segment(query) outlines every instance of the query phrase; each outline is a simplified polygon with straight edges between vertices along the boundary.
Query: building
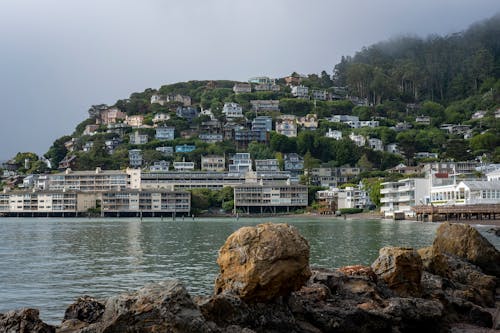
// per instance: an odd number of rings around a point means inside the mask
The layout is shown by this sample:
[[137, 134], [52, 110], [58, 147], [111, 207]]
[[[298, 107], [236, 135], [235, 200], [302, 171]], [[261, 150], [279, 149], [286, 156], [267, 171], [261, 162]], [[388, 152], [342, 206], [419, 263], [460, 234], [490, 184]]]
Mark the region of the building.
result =
[[304, 165], [304, 161], [302, 157], [295, 153], [290, 153], [288, 154], [284, 154], [284, 170], [290, 172], [291, 176], [291, 180], [295, 182], [298, 182], [299, 178], [299, 176], [303, 174]]
[[137, 188], [137, 182], [140, 177], [140, 170], [128, 169], [126, 171], [118, 170], [102, 170], [99, 168], [93, 171], [73, 171], [68, 169], [63, 172], [54, 174], [47, 175], [43, 184], [39, 181], [38, 186], [46, 189], [50, 191], [67, 191], [69, 190], [87, 192], [95, 192], [116, 190], [119, 191], [130, 187]]
[[330, 127], [325, 135], [326, 137], [335, 139], [336, 140], [341, 140], [342, 138], [342, 132], [337, 130], [332, 130]]
[[251, 84], [247, 83], [235, 83], [233, 87], [233, 91], [235, 94], [246, 93], [250, 93], [252, 89], [251, 88]]
[[430, 183], [428, 179], [424, 178], [408, 178], [393, 182], [386, 182], [381, 184], [382, 187], [380, 191], [381, 195], [381, 211], [386, 217], [393, 218], [399, 213], [413, 217], [414, 213], [411, 209], [413, 206], [427, 203], [429, 201]]
[[117, 108], [108, 108], [110, 109], [102, 110], [99, 114], [99, 115], [96, 122], [106, 125], [114, 124], [124, 120], [126, 119], [126, 114], [122, 112]]
[[415, 119], [415, 123], [423, 125], [427, 125], [427, 126], [431, 124], [431, 118], [429, 116], [425, 116], [421, 115], [422, 116], [417, 116]]
[[297, 129], [296, 116], [294, 115], [281, 115], [283, 116], [279, 116], [276, 122], [276, 132], [282, 135], [284, 135], [290, 137], [296, 137], [297, 135]]
[[252, 106], [252, 110], [258, 113], [261, 112], [275, 112], [279, 111], [279, 100], [251, 100], [250, 102]]
[[185, 106], [190, 106], [191, 104], [191, 97], [178, 94], [174, 95], [167, 95], [153, 94], [150, 101], [152, 105], [156, 103], [162, 105], [162, 106], [169, 102], [176, 102], [181, 103]]
[[488, 181], [495, 181], [500, 180], [500, 168], [495, 170], [494, 170], [487, 173], [486, 176]]
[[385, 146], [385, 151], [394, 154], [401, 154], [401, 152], [399, 150], [397, 143], [390, 143]]
[[269, 136], [268, 132], [265, 130], [252, 130], [242, 127], [234, 130], [234, 140], [236, 143], [237, 148], [241, 149], [242, 148], [247, 148], [250, 142], [255, 142], [264, 143], [268, 142]]
[[178, 161], [180, 162], [173, 162], [173, 164], [174, 170], [179, 172], [192, 171], [194, 170], [195, 166], [194, 162]]
[[367, 127], [374, 128], [379, 127], [379, 121], [374, 120], [371, 120], [367, 121], [359, 121], [359, 127]]
[[315, 100], [319, 100], [323, 101], [330, 100], [330, 95], [327, 91], [323, 90], [312, 90], [311, 95], [312, 99]]
[[170, 146], [159, 146], [161, 147], [157, 147], [155, 150], [160, 152], [163, 153], [164, 156], [168, 157], [173, 156], [174, 152], [174, 148]]
[[300, 85], [296, 86], [291, 86], [291, 94], [295, 97], [299, 98], [308, 99], [309, 97], [309, 91], [308, 87]]
[[317, 129], [318, 127], [318, 118], [316, 114], [309, 114], [303, 117], [299, 117], [297, 120], [297, 124], [301, 126], [301, 128], [305, 130], [309, 130], [313, 131]]
[[190, 215], [191, 197], [190, 192], [178, 191], [157, 190], [129, 190], [117, 192], [106, 192], [102, 194], [102, 216], [136, 216], [138, 212], [142, 216], [163, 216]]
[[170, 162], [163, 160], [159, 160], [161, 161], [155, 161], [150, 167], [150, 171], [153, 172], [157, 172], [168, 171], [169, 169]]
[[105, 141], [105, 147], [108, 154], [113, 154], [115, 150], [122, 142], [121, 138], [117, 137], [115, 137], [111, 139]]
[[129, 165], [132, 167], [138, 167], [142, 166], [143, 161], [142, 158], [142, 150], [138, 149], [131, 149], [133, 150], [129, 150]]
[[465, 180], [458, 183], [454, 182], [453, 184], [440, 186], [432, 186], [431, 190], [430, 199], [431, 204], [436, 206], [441, 205], [464, 205], [487, 204], [500, 204], [500, 180], [490, 180], [486, 181], [482, 180]]
[[236, 173], [243, 174], [247, 172], [252, 171], [252, 161], [249, 153], [236, 153], [231, 157], [229, 166], [228, 167], [230, 173]]
[[206, 156], [202, 156], [201, 159], [201, 170], [204, 171], [224, 171], [225, 169], [225, 158], [224, 156], [212, 155], [208, 155]]
[[93, 148], [94, 144], [94, 142], [92, 141], [88, 141], [83, 145], [82, 150], [82, 151], [87, 152], [88, 152]]
[[160, 113], [162, 112], [155, 114], [152, 121], [156, 124], [162, 122], [164, 122], [170, 120], [170, 115], [166, 113]]
[[256, 158], [255, 163], [255, 170], [258, 172], [273, 172], [280, 171], [278, 159], [273, 159], [257, 160]]
[[258, 77], [253, 77], [248, 80], [249, 83], [258, 84], [273, 84], [275, 83], [275, 79], [271, 79], [271, 78], [264, 76], [260, 76]]
[[127, 116], [125, 120], [125, 123], [132, 127], [139, 127], [143, 125], [144, 117], [143, 115], [133, 115], [131, 116]]
[[471, 117], [472, 120], [476, 120], [481, 119], [485, 117], [487, 113], [487, 111], [483, 110], [478, 110], [480, 111], [476, 111]]
[[357, 135], [352, 132], [349, 136], [349, 139], [353, 141], [358, 147], [362, 147], [366, 145], [366, 138], [362, 135]]
[[254, 90], [258, 92], [261, 91], [270, 91], [277, 92], [281, 89], [279, 85], [272, 83], [260, 83], [262, 84], [257, 84], [254, 86]]
[[191, 145], [183, 144], [185, 145], [181, 145], [175, 146], [175, 153], [188, 153], [193, 152], [196, 148], [196, 146], [195, 145]]
[[173, 140], [175, 137], [175, 128], [173, 127], [165, 127], [161, 126], [163, 127], [158, 127], [154, 130], [156, 130], [155, 138], [159, 140]]
[[272, 129], [272, 118], [268, 116], [258, 116], [252, 120], [252, 131], [263, 131], [270, 132]]
[[436, 159], [438, 158], [438, 154], [437, 153], [423, 152], [417, 152], [414, 154], [414, 158], [418, 159], [427, 158], [432, 158]]
[[310, 181], [311, 185], [327, 187], [338, 187], [339, 185], [352, 182], [361, 172], [361, 169], [357, 167], [351, 167], [347, 166], [334, 168], [335, 167], [322, 166], [317, 168], [313, 168], [309, 170]]
[[100, 125], [96, 124], [91, 124], [86, 126], [82, 134], [85, 135], [89, 135], [91, 136], [96, 134], [98, 129], [99, 129]]
[[243, 110], [241, 106], [239, 104], [235, 103], [225, 103], [223, 107], [222, 113], [224, 114], [227, 119], [242, 118], [243, 116]]
[[368, 145], [372, 150], [379, 151], [383, 151], [384, 149], [383, 141], [377, 138], [369, 138], [368, 141]]
[[188, 121], [192, 121], [194, 118], [198, 117], [199, 112], [198, 109], [197, 109], [193, 107], [190, 106], [186, 107], [178, 107], [176, 110], [176, 114], [177, 116], [188, 120]]
[[352, 187], [348, 186], [343, 189], [338, 189], [337, 196], [337, 209], [350, 209], [354, 208], [363, 209], [368, 205], [369, 201], [368, 194], [364, 191], [356, 187]]
[[198, 136], [200, 140], [207, 143], [211, 143], [222, 142], [224, 138], [222, 133], [202, 133]]
[[291, 86], [295, 86], [300, 85], [301, 81], [301, 77], [297, 75], [291, 75], [289, 76], [284, 78], [285, 84]]
[[262, 184], [248, 183], [246, 184], [238, 185], [234, 187], [234, 208], [235, 212], [251, 213], [253, 212], [268, 213], [287, 212], [307, 207], [308, 201], [308, 193], [307, 186], [296, 184], [292, 185], [280, 184]]
[[129, 135], [129, 140], [130, 144], [138, 145], [145, 144], [148, 142], [148, 135], [146, 134], [140, 134], [139, 131], [135, 131]]

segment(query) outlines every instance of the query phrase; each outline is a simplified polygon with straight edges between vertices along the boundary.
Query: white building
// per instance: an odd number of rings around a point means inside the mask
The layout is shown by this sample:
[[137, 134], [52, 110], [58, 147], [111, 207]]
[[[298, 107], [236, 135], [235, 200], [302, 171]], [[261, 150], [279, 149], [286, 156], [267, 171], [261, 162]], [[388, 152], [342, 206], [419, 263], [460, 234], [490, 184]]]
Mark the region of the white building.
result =
[[222, 112], [225, 116], [225, 117], [229, 119], [234, 118], [242, 118], [243, 116], [243, 110], [242, 108], [239, 104], [235, 103], [225, 103]]
[[342, 132], [337, 130], [332, 130], [330, 127], [328, 131], [325, 135], [326, 137], [335, 139], [336, 140], [341, 140], [342, 138]]
[[137, 131], [136, 131], [129, 135], [130, 141], [129, 139], [130, 144], [136, 144], [134, 145], [144, 144], [148, 142], [148, 135], [146, 134], [141, 134]]
[[353, 133], [352, 132], [349, 136], [349, 137], [357, 146], [361, 147], [366, 145], [366, 139], [365, 137], [361, 135], [357, 135]]
[[170, 162], [163, 160], [159, 161], [155, 161], [150, 167], [150, 171], [155, 172], [168, 171], [169, 169]]
[[252, 171], [252, 161], [249, 153], [235, 153], [230, 160], [231, 164], [229, 164], [229, 173], [236, 173], [243, 174], [247, 172]]
[[377, 151], [382, 151], [384, 150], [384, 146], [382, 140], [381, 140], [377, 138], [369, 138], [368, 143], [369, 147], [374, 150]]
[[256, 158], [255, 163], [255, 170], [258, 172], [275, 172], [280, 170], [279, 167], [279, 163], [277, 159], [273, 159], [257, 160]]
[[372, 128], [379, 127], [379, 121], [374, 120], [371, 120], [367, 121], [359, 121], [359, 127], [370, 127]]
[[301, 98], [309, 98], [308, 92], [309, 93], [308, 87], [300, 85], [298, 86], [292, 86], [291, 88], [291, 92], [294, 97]]
[[173, 166], [175, 171], [193, 171], [194, 169], [194, 162], [190, 162], [183, 161], [179, 162], [173, 162]]
[[153, 119], [153, 123], [157, 123], [166, 121], [170, 119], [170, 115], [166, 113], [158, 113], [154, 115]]
[[457, 184], [446, 185], [442, 186], [433, 186], [431, 189], [431, 196], [430, 200], [433, 205], [460, 205], [483, 204], [500, 204], [500, 180], [479, 181], [475, 180], [476, 181], [462, 181]]
[[493, 181], [500, 180], [500, 169], [496, 169], [496, 170], [490, 172], [486, 174], [486, 176], [488, 181]]
[[363, 191], [356, 187], [346, 187], [346, 188], [338, 190], [337, 195], [338, 196], [337, 203], [337, 209], [356, 208], [363, 208], [367, 206], [368, 202], [368, 194], [364, 191]]
[[393, 218], [395, 214], [393, 213], [403, 213], [407, 216], [413, 217], [414, 213], [411, 209], [413, 206], [427, 203], [429, 199], [430, 185], [429, 179], [423, 178], [408, 178], [393, 182], [386, 182], [381, 184], [382, 187], [380, 192], [382, 196], [380, 200], [381, 204], [381, 212], [387, 217]]
[[290, 137], [296, 137], [297, 135], [297, 127], [296, 116], [292, 115], [282, 115], [277, 119], [276, 124], [276, 132], [283, 135]]

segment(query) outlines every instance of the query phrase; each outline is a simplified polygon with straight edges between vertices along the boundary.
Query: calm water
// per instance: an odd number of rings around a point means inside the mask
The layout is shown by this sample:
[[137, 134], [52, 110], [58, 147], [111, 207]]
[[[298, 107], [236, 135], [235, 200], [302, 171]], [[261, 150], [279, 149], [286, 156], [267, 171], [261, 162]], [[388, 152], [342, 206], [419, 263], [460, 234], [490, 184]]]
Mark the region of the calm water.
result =
[[[219, 270], [216, 264], [217, 251], [232, 232], [243, 226], [262, 223], [264, 219], [197, 219], [175, 220], [146, 219], [141, 222], [137, 219], [108, 219], [100, 220], [78, 219], [48, 219], [0, 218], [0, 312], [26, 306], [39, 308], [43, 320], [53, 323], [59, 323], [63, 317], [65, 308], [79, 296], [90, 295], [97, 297], [106, 297], [123, 291], [136, 289], [151, 281], [158, 281], [168, 278], [180, 278], [192, 294], [207, 294], [212, 292], [214, 279]], [[438, 224], [368, 220], [340, 220], [320, 218], [266, 218], [265, 221], [286, 222], [296, 226], [311, 244], [311, 265], [332, 268], [352, 264], [370, 265], [377, 256], [379, 248], [389, 245], [419, 248], [431, 245]], [[485, 232], [489, 227], [479, 227], [483, 233], [498, 244], [499, 238]]]

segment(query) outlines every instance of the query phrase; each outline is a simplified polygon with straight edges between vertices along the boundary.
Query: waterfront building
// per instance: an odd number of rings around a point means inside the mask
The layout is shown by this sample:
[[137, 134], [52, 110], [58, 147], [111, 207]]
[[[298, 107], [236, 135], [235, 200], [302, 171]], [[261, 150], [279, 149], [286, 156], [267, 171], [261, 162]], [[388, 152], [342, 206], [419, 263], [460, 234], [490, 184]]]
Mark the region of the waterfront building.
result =
[[140, 149], [131, 149], [133, 150], [129, 150], [129, 165], [132, 167], [138, 167], [142, 166], [143, 161], [142, 156], [142, 150]]
[[338, 189], [337, 194], [338, 199], [337, 200], [337, 209], [349, 209], [356, 208], [361, 209], [367, 206], [369, 201], [367, 193], [357, 187], [348, 186], [343, 189]]
[[282, 135], [284, 135], [290, 137], [296, 137], [297, 135], [297, 129], [296, 116], [294, 115], [281, 115], [283, 116], [279, 116], [276, 122], [276, 132]]
[[139, 191], [135, 190], [118, 191], [102, 193], [102, 202], [101, 210], [103, 216], [134, 216], [139, 213], [142, 216], [167, 216], [180, 214], [181, 215], [189, 215], [191, 204], [191, 196], [189, 192], [179, 191], [170, 191], [158, 190], [143, 190]]
[[173, 140], [175, 136], [175, 128], [173, 127], [165, 127], [164, 126], [156, 128], [156, 131], [155, 138], [159, 140]]
[[[65, 172], [54, 174], [48, 174], [43, 185], [38, 185], [51, 191], [66, 191], [71, 190], [89, 192], [95, 192], [113, 190], [122, 190], [128, 188], [133, 174], [133, 169], [127, 169], [126, 171], [118, 170], [102, 170], [97, 167], [95, 171], [73, 171], [67, 168]], [[134, 174], [136, 178], [138, 176]]]
[[500, 180], [491, 180], [487, 181], [481, 180], [464, 180], [466, 181], [461, 181], [457, 184], [455, 183], [447, 185], [437, 186], [432, 186], [431, 190], [430, 199], [431, 204], [436, 206], [441, 205], [465, 205], [488, 204], [500, 204]]
[[222, 113], [224, 114], [227, 119], [242, 118], [243, 116], [243, 110], [241, 106], [239, 104], [235, 103], [225, 103], [223, 107]]
[[413, 217], [414, 213], [411, 208], [416, 205], [426, 204], [429, 201], [430, 185], [429, 179], [423, 178], [408, 178], [393, 182], [386, 182], [381, 184], [382, 187], [380, 192], [382, 196], [380, 200], [381, 204], [381, 211], [386, 217], [393, 218], [399, 213]]
[[130, 144], [138, 145], [145, 144], [148, 142], [148, 135], [146, 134], [140, 134], [139, 131], [135, 131], [129, 135], [129, 140]]
[[289, 212], [291, 210], [307, 207], [308, 201], [308, 193], [307, 186], [296, 184], [292, 185], [282, 184], [269, 184], [247, 183], [234, 186], [234, 210], [246, 213], [258, 212], [263, 213]]
[[495, 170], [494, 170], [487, 173], [486, 176], [488, 181], [491, 181], [500, 180], [500, 168]]
[[201, 170], [206, 171], [224, 171], [225, 169], [225, 158], [224, 156], [212, 155], [201, 156]]

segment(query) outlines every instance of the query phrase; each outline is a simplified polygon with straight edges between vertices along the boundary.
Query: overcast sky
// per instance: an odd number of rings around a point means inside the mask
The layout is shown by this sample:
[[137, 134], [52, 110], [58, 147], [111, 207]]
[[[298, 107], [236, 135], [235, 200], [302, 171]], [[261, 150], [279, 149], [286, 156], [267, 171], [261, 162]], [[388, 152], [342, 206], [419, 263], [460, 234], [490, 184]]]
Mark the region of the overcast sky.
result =
[[0, 161], [12, 157], [18, 152], [30, 151], [42, 154], [46, 152], [54, 140], [65, 134], [71, 134], [77, 124], [87, 118], [87, 109], [94, 104], [112, 104], [118, 99], [126, 98], [133, 92], [181, 81], [211, 79], [231, 79], [244, 81], [253, 76], [264, 75], [280, 78], [294, 71], [306, 74], [325, 70], [330, 73], [342, 55], [352, 55], [362, 47], [403, 34], [414, 34], [424, 37], [432, 33], [447, 34], [463, 30], [476, 21], [491, 17], [500, 10], [500, 0], [308, 0], [175, 0], [0, 0]]

